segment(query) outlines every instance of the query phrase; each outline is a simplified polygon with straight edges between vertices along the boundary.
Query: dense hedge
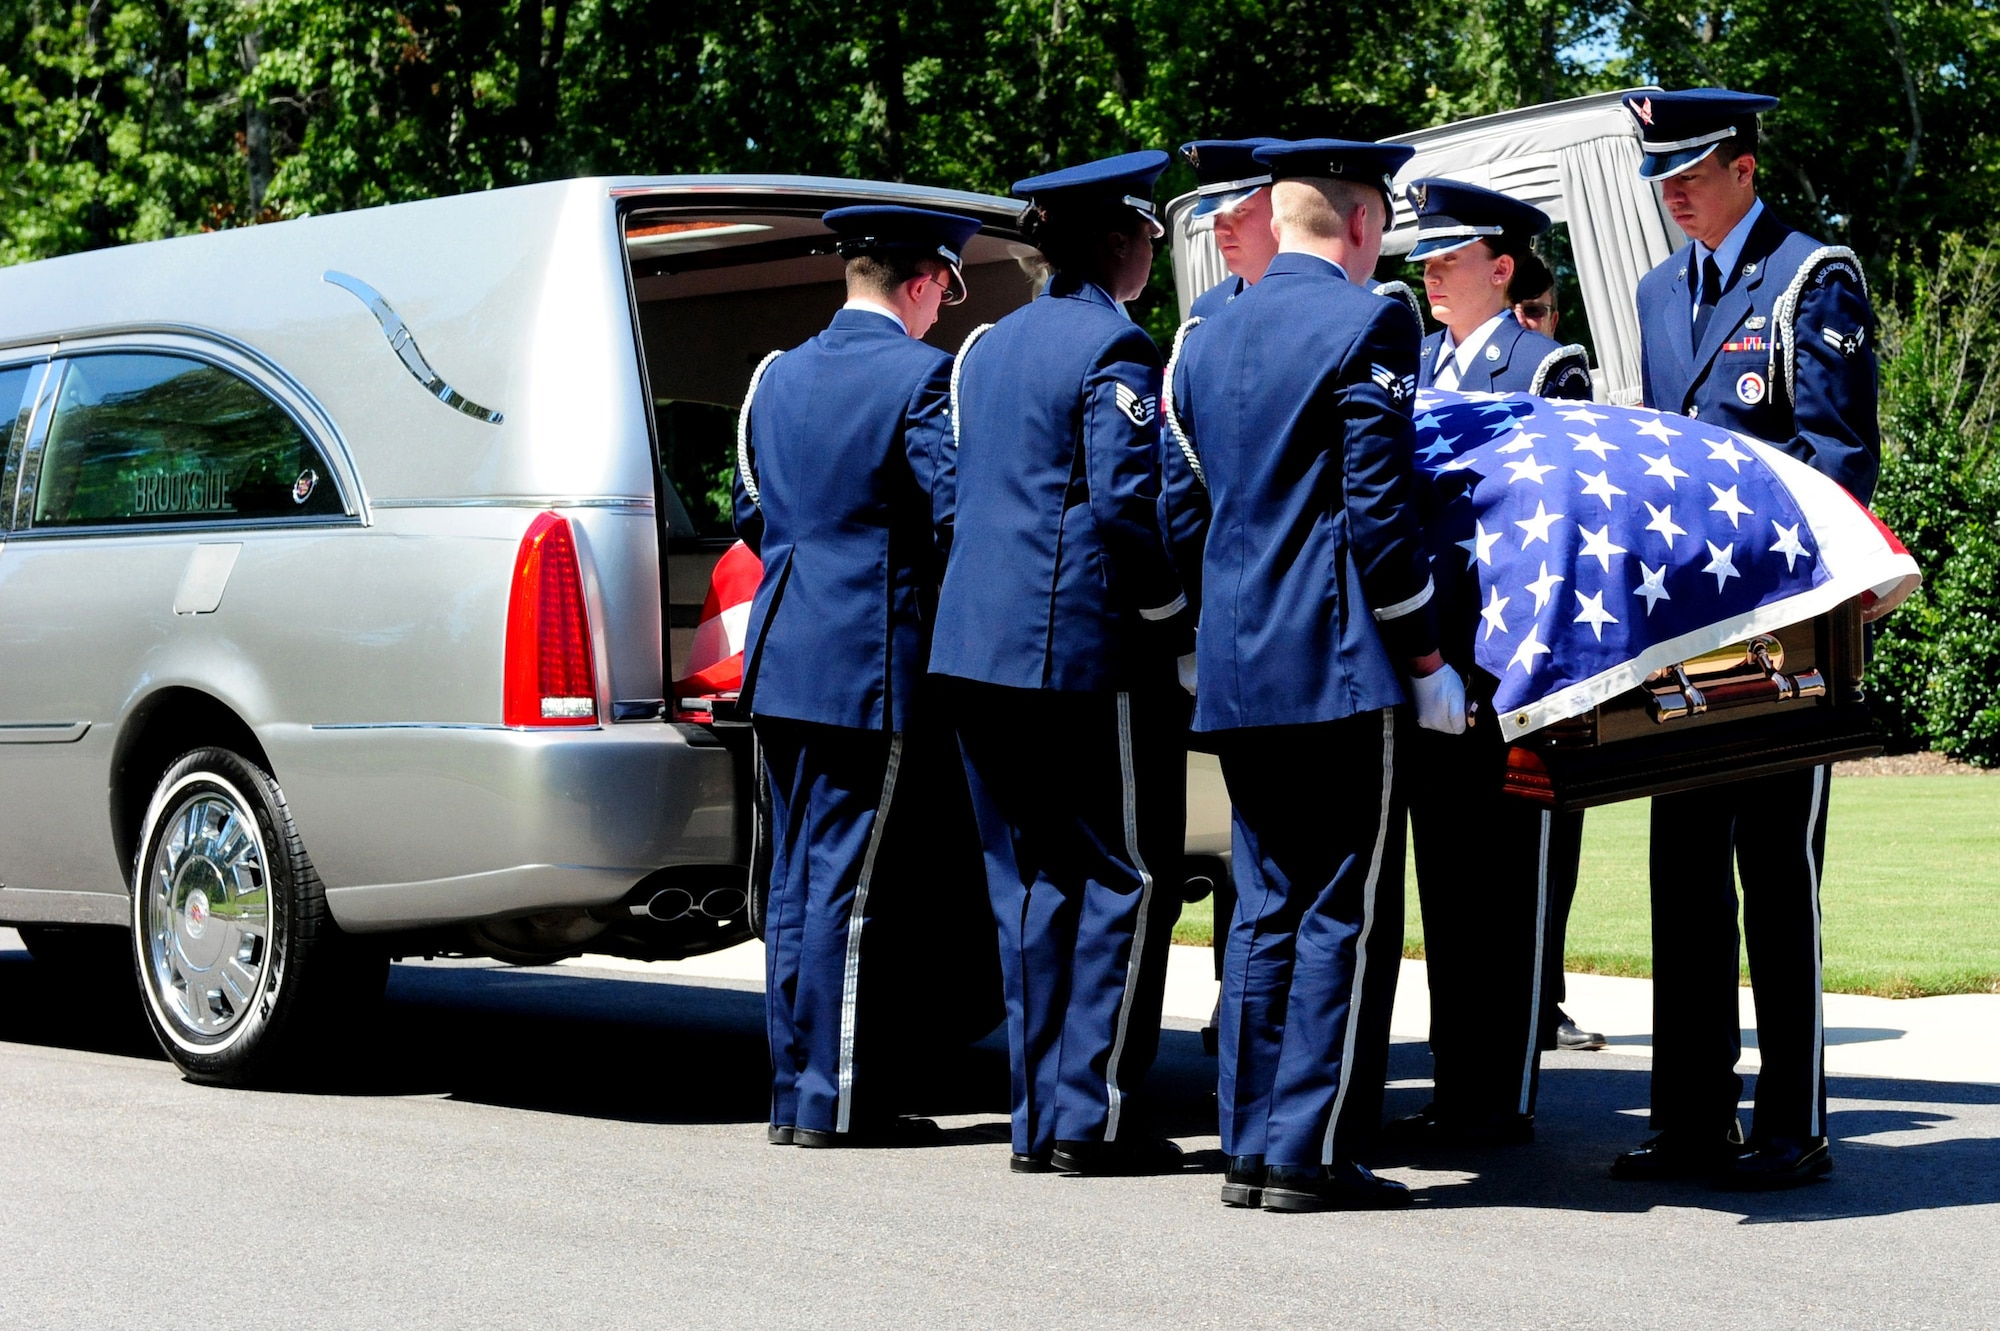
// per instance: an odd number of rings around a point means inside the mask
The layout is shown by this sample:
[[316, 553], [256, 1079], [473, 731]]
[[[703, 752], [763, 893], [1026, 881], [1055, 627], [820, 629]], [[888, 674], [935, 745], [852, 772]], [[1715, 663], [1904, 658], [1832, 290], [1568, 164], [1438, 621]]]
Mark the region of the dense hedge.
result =
[[1883, 469], [1874, 508], [1913, 552], [1925, 574], [1925, 586], [1878, 627], [1867, 684], [1872, 706], [1898, 748], [1932, 748], [1982, 766], [2000, 766], [2000, 443], [2000, 326], [2000, 235], [1982, 245], [1949, 236], [1934, 266], [1902, 271], [1888, 299], [1881, 302]]

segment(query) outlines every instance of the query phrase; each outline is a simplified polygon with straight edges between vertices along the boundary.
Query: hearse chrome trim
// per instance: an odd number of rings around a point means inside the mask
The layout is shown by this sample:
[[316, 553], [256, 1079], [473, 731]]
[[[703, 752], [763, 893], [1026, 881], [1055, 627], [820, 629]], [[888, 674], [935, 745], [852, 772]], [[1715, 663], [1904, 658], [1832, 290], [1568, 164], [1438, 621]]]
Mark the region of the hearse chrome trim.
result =
[[584, 496], [515, 495], [472, 498], [410, 497], [376, 501], [377, 508], [426, 509], [513, 508], [583, 508], [650, 513], [655, 509], [654, 500], [648, 496], [623, 495]]
[[85, 721], [72, 722], [42, 722], [0, 723], [0, 744], [63, 744], [77, 742], [89, 731], [92, 723]]
[[328, 269], [323, 275], [323, 280], [348, 292], [362, 301], [378, 321], [390, 347], [426, 391], [446, 405], [466, 415], [496, 426], [504, 421], [503, 413], [477, 404], [455, 390], [429, 365], [417, 345], [411, 330], [371, 285], [344, 273]]

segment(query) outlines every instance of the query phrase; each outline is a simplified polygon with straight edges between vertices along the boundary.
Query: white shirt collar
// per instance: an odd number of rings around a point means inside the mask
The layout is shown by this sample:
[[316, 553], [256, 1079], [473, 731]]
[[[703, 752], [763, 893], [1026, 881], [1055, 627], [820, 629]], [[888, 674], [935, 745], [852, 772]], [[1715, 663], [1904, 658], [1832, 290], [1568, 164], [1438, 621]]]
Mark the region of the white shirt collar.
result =
[[1731, 283], [1731, 274], [1741, 256], [1751, 230], [1764, 209], [1761, 199], [1753, 198], [1752, 207], [1713, 251], [1699, 241], [1694, 241], [1695, 261], [1690, 287], [1698, 300], [1700, 275], [1704, 261], [1712, 255], [1723, 278], [1725, 290]]
[[1474, 359], [1503, 321], [1513, 318], [1511, 309], [1504, 309], [1477, 327], [1462, 346], [1455, 346], [1453, 336], [1448, 327], [1444, 331], [1434, 372], [1443, 368], [1447, 357], [1455, 357], [1457, 375], [1462, 381]]
[[842, 310], [857, 310], [881, 315], [891, 320], [907, 335], [909, 330], [903, 319], [892, 308], [864, 297], [852, 297], [843, 305]]

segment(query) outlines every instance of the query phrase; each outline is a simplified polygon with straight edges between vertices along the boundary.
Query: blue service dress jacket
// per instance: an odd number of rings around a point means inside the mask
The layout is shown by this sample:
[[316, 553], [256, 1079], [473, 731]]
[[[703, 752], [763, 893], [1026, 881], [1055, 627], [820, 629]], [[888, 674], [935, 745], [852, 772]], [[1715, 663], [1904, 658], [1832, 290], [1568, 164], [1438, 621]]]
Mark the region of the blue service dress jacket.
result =
[[1192, 616], [1169, 558], [1158, 515], [1160, 353], [1100, 288], [1057, 276], [1036, 299], [1000, 320], [962, 352], [957, 372], [955, 486], [949, 521], [949, 557], [940, 594], [931, 663], [933, 673], [1015, 688], [1119, 691], [1172, 681], [1172, 660], [1192, 628]]
[[1261, 281], [1186, 336], [1176, 366], [1171, 400], [1188, 447], [1164, 449], [1166, 501], [1178, 564], [1201, 564], [1196, 731], [1331, 722], [1405, 701], [1402, 666], [1437, 647], [1430, 575], [1417, 520], [1412, 417], [1419, 329], [1407, 304], [1354, 287], [1336, 265], [1315, 256], [1280, 252]]
[[1637, 298], [1641, 337], [1643, 404], [1769, 441], [1841, 484], [1864, 503], [1870, 498], [1878, 475], [1880, 450], [1874, 322], [1860, 263], [1850, 250], [1826, 246], [1790, 227], [1766, 208], [1754, 223], [1698, 346], [1695, 342], [1692, 315], [1698, 261], [1691, 243], [1640, 279]]
[[[1523, 328], [1509, 311], [1501, 320], [1459, 380], [1458, 391], [1503, 393], [1522, 392], [1552, 399], [1589, 400], [1593, 393], [1587, 356], [1578, 344], [1560, 344], [1545, 335]], [[1441, 329], [1423, 338], [1418, 375], [1419, 387], [1432, 388], [1444, 334]]]
[[1239, 276], [1233, 274], [1225, 277], [1223, 281], [1197, 296], [1190, 305], [1189, 312], [1190, 317], [1204, 319], [1212, 317], [1250, 286]]
[[764, 568], [747, 627], [742, 700], [754, 714], [859, 729], [903, 731], [926, 668], [929, 624], [942, 563], [933, 499], [949, 490], [951, 356], [912, 337], [886, 315], [851, 309], [838, 312], [825, 332], [769, 363], [748, 402], [747, 479], [739, 458], [734, 513], [737, 533], [761, 558]]

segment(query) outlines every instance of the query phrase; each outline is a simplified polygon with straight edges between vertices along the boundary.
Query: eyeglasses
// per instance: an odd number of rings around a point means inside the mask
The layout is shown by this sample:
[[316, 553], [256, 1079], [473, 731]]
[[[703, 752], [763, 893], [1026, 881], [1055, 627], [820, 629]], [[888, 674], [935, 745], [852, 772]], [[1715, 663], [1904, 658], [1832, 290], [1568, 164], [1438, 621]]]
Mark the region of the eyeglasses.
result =
[[1548, 303], [1536, 302], [1520, 302], [1513, 307], [1520, 317], [1537, 320], [1547, 318], [1552, 312], [1554, 307]]

